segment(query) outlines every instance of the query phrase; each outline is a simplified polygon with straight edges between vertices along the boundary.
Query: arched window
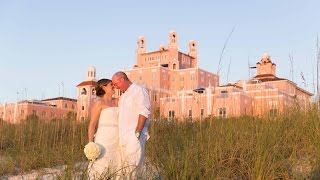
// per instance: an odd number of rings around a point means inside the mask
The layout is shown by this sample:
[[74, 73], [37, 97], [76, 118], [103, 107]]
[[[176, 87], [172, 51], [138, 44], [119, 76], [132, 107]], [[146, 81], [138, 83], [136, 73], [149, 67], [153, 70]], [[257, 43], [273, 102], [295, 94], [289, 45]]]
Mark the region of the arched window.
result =
[[84, 87], [81, 92], [82, 95], [86, 95], [87, 93], [86, 89]]
[[175, 43], [175, 38], [176, 38], [175, 34], [171, 35], [173, 36], [172, 42]]
[[176, 64], [173, 64], [173, 69], [176, 69]]
[[93, 87], [92, 91], [92, 95], [95, 95], [96, 93], [96, 91]]

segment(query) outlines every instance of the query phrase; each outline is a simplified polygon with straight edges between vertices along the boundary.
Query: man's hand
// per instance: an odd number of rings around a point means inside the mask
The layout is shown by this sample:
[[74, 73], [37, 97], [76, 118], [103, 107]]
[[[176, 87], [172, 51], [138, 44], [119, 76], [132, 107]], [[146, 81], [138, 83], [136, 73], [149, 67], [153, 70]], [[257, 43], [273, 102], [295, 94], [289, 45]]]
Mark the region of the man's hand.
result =
[[141, 134], [141, 132], [140, 132], [136, 130], [135, 129], [135, 134], [138, 139], [139, 139], [139, 138]]
[[136, 128], [136, 132], [137, 130], [140, 134], [141, 133], [144, 126], [147, 118], [144, 116], [140, 114], [139, 113], [138, 123]]

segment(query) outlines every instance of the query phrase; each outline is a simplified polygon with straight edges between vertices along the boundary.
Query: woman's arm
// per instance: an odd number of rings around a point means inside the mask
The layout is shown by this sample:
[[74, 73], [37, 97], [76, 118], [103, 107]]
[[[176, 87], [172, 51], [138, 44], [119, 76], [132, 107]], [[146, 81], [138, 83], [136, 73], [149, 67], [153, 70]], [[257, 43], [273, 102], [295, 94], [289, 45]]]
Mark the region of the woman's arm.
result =
[[95, 102], [91, 109], [90, 121], [88, 129], [88, 138], [89, 142], [93, 142], [94, 138], [94, 133], [96, 125], [98, 121], [99, 115], [100, 117], [101, 108], [100, 101]]

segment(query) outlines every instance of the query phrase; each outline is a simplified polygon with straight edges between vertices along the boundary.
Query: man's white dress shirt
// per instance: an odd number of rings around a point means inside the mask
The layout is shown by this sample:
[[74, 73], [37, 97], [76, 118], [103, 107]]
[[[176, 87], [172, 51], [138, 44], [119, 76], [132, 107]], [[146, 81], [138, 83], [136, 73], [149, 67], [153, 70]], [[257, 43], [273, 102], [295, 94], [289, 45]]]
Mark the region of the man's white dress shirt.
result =
[[150, 111], [150, 99], [148, 93], [148, 91], [142, 86], [135, 83], [132, 83], [126, 91], [120, 96], [119, 103], [119, 137], [120, 145], [124, 145], [128, 143], [130, 143], [126, 141], [130, 140], [130, 136], [134, 136], [136, 127], [137, 127], [139, 114], [142, 115], [147, 118], [143, 129], [141, 133], [149, 137], [148, 132], [148, 126], [150, 122], [149, 117], [151, 112]]

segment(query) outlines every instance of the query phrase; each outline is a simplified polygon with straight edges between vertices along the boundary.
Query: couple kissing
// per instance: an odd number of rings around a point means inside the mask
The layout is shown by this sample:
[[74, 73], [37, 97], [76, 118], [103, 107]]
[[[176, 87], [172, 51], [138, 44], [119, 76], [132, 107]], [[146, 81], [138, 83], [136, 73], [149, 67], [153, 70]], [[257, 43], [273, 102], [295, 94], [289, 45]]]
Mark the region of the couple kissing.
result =
[[[88, 131], [88, 137], [89, 143], [93, 142], [100, 147], [100, 153], [96, 160], [89, 164], [88, 169], [89, 179], [103, 179], [104, 176], [110, 176], [112, 173], [117, 180], [123, 176], [134, 178], [142, 169], [144, 165], [145, 153], [145, 145], [148, 138], [148, 130], [150, 111], [150, 99], [147, 89], [140, 85], [130, 81], [124, 72], [119, 71], [112, 76], [112, 80], [108, 79], [101, 79], [97, 82], [96, 89], [96, 96], [99, 97], [93, 104], [91, 108], [90, 121]], [[119, 98], [112, 98], [115, 93], [115, 88], [120, 90], [122, 94]]]

